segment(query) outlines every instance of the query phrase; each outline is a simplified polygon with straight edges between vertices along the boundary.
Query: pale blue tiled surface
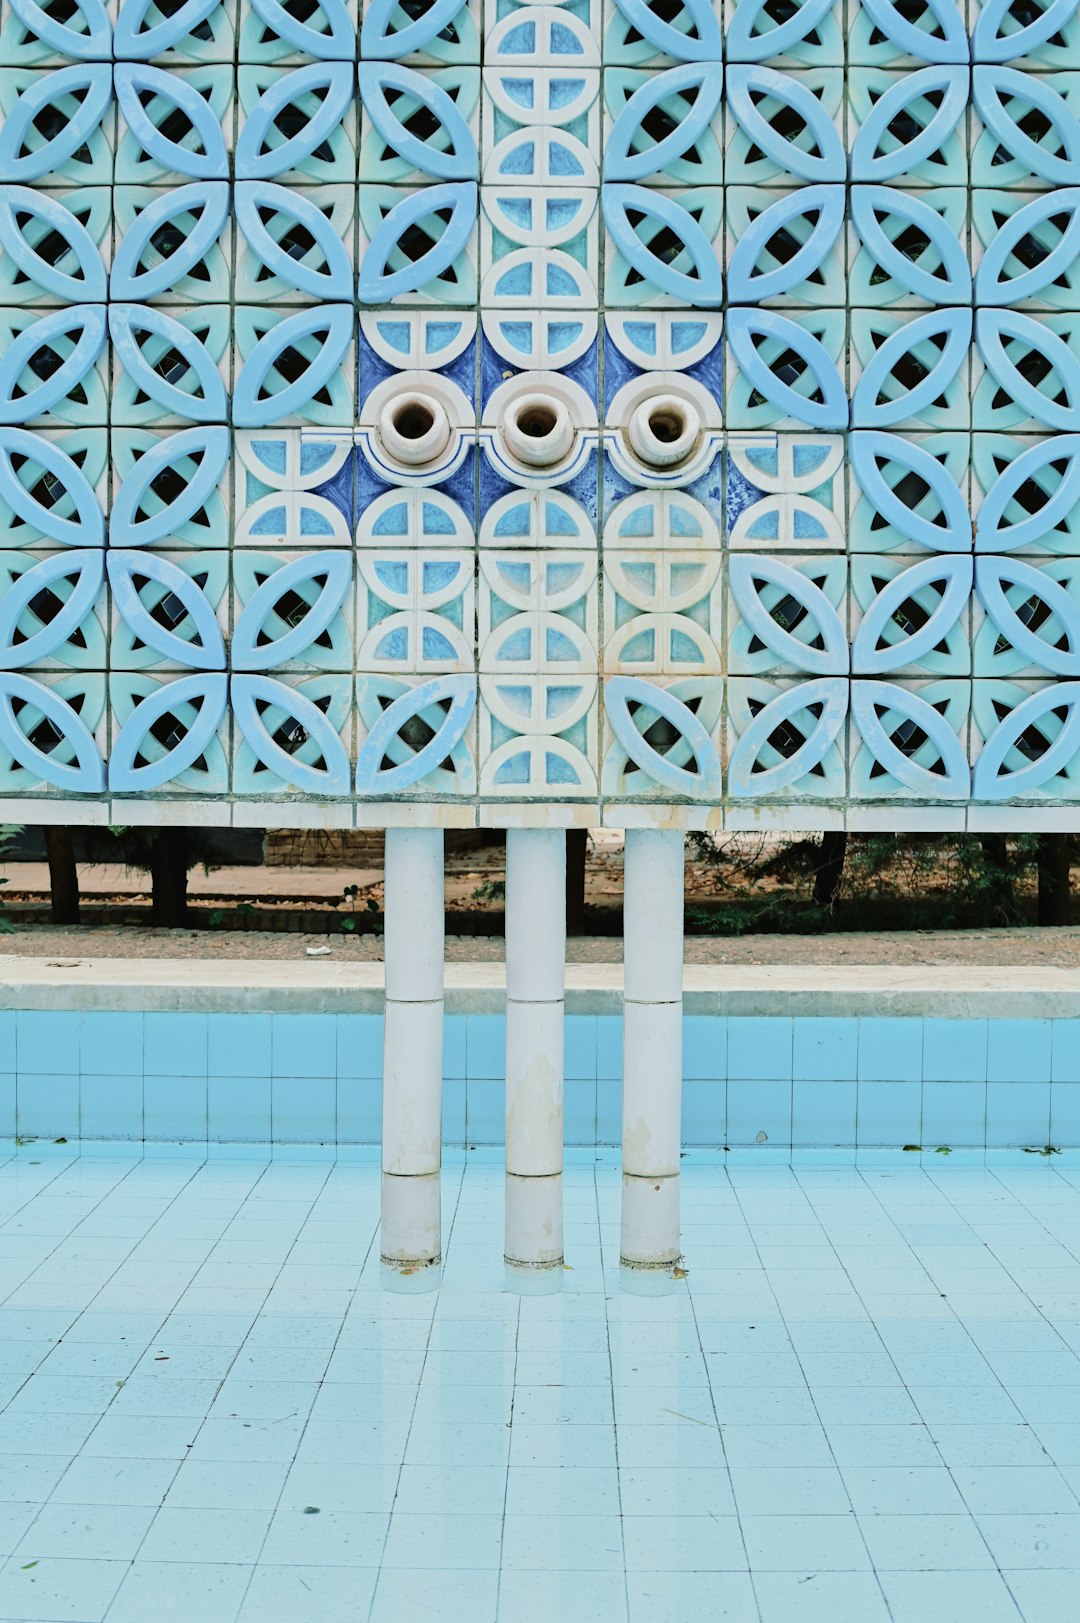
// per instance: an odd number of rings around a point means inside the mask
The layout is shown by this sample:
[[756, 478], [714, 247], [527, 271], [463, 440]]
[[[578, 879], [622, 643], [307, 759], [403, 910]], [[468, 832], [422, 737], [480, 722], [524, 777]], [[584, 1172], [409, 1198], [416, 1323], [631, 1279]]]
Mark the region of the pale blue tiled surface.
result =
[[566, 1173], [567, 1270], [559, 1296], [519, 1297], [505, 1291], [501, 1261], [502, 1170], [496, 1158], [449, 1156], [444, 1176], [445, 1278], [438, 1294], [399, 1296], [378, 1288], [378, 1167], [313, 1155], [178, 1162], [118, 1145], [87, 1160], [66, 1147], [25, 1148], [0, 1162], [0, 1623], [399, 1623], [548, 1623], [553, 1618], [672, 1623], [1076, 1623], [1080, 1560], [1080, 1165], [1012, 1156], [993, 1164], [734, 1163], [691, 1151], [683, 1164], [686, 1277], [661, 1297], [625, 1294], [617, 1271], [618, 1157], [571, 1152]]
[[[904, 1143], [967, 1149], [1080, 1145], [1080, 1021], [797, 1017], [728, 1018], [688, 1015], [683, 1032], [683, 1139], [692, 1147], [900, 1148]], [[375, 1015], [232, 1015], [25, 1012], [0, 1016], [0, 1137], [128, 1138], [191, 1143], [374, 1143], [378, 1137], [383, 1022]], [[444, 1049], [444, 1135], [447, 1145], [501, 1144], [505, 1022], [499, 1014], [451, 1015], [446, 1018]], [[620, 1139], [621, 1022], [617, 1017], [569, 1014], [565, 1031], [567, 1143], [613, 1145]]]

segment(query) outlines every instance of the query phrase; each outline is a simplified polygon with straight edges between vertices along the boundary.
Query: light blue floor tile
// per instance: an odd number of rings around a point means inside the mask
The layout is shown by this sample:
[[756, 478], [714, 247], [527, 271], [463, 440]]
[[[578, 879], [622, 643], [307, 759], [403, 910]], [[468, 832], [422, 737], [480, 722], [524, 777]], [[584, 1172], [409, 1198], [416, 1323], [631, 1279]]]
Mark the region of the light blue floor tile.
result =
[[963, 1515], [902, 1514], [862, 1516], [860, 1526], [874, 1565], [878, 1571], [943, 1571], [958, 1567], [965, 1570], [976, 1570], [994, 1565], [975, 1520]]
[[978, 1525], [999, 1567], [1014, 1569], [1068, 1569], [1080, 1574], [1080, 1512], [1072, 1514], [1045, 1515], [995, 1514], [979, 1515]]
[[946, 1573], [885, 1573], [880, 1580], [894, 1623], [1021, 1623], [1021, 1616], [1001, 1575], [994, 1572], [975, 1571]]
[[[369, 1623], [400, 1623], [403, 1618], [415, 1619], [419, 1623], [456, 1623], [465, 1618], [481, 1623], [488, 1623], [496, 1617], [498, 1572], [431, 1571], [415, 1572], [388, 1570], [380, 1573]], [[527, 1623], [528, 1613], [521, 1612], [522, 1623]]]
[[623, 1572], [622, 1524], [617, 1516], [587, 1516], [568, 1519], [554, 1515], [507, 1516], [505, 1520], [502, 1551], [503, 1568], [507, 1571], [546, 1571], [554, 1568], [564, 1573]]
[[761, 1623], [839, 1623], [840, 1619], [861, 1623], [889, 1623], [889, 1615], [877, 1579], [873, 1574], [858, 1572], [808, 1572], [802, 1573], [755, 1573], [754, 1586], [760, 1610]]
[[851, 1508], [843, 1478], [835, 1468], [757, 1467], [732, 1467], [731, 1483], [739, 1515], [755, 1515], [846, 1514]]
[[[545, 1623], [554, 1618], [573, 1618], [575, 1623], [627, 1623], [627, 1606], [622, 1582], [613, 1583], [609, 1572], [561, 1571], [503, 1571], [500, 1581], [498, 1623]], [[399, 1623], [388, 1611], [378, 1623]], [[448, 1613], [444, 1623], [457, 1623], [457, 1618]]]
[[1006, 1571], [1003, 1575], [1015, 1601], [1019, 1607], [1026, 1623], [1072, 1623], [1077, 1614], [1077, 1574], [1074, 1568], [1066, 1571]]
[[629, 1573], [627, 1578], [630, 1623], [686, 1623], [687, 1619], [707, 1619], [723, 1623], [757, 1623], [760, 1616], [751, 1581], [746, 1573], [737, 1572]]
[[101, 1619], [128, 1569], [126, 1560], [70, 1559], [48, 1557], [35, 1564], [9, 1562], [0, 1575], [0, 1618], [6, 1623], [57, 1623], [62, 1619]]
[[316, 1500], [311, 1506], [300, 1510], [279, 1510], [270, 1524], [260, 1558], [274, 1565], [309, 1566], [330, 1563], [340, 1566], [374, 1567], [378, 1565], [386, 1536], [388, 1517], [383, 1513], [330, 1511], [321, 1509]]
[[202, 1562], [219, 1563], [232, 1561], [247, 1565], [257, 1560], [270, 1520], [270, 1512], [259, 1510], [166, 1508], [157, 1512], [140, 1552], [142, 1558], [152, 1561]]
[[751, 1571], [773, 1572], [786, 1571], [829, 1571], [852, 1572], [868, 1568], [870, 1563], [855, 1517], [826, 1515], [743, 1515], [741, 1521]]
[[400, 1512], [395, 1506], [382, 1559], [383, 1569], [409, 1570], [416, 1569], [494, 1571], [499, 1569], [502, 1528], [502, 1514], [467, 1514], [443, 1511], [437, 1515]]
[[183, 1462], [171, 1483], [165, 1501], [166, 1509], [206, 1509], [272, 1511], [276, 1506], [286, 1479], [287, 1470], [284, 1465], [217, 1462], [188, 1460]]
[[739, 1522], [734, 1516], [722, 1517], [702, 1515], [652, 1515], [645, 1518], [624, 1517], [625, 1560], [627, 1572], [743, 1571], [747, 1563]]
[[156, 1513], [154, 1507], [64, 1503], [45, 1506], [13, 1553], [19, 1562], [55, 1556], [80, 1559], [130, 1560], [134, 1558]]
[[[149, 1618], [174, 1620], [178, 1623], [234, 1623], [252, 1572], [251, 1566], [232, 1563], [189, 1563], [174, 1561], [163, 1562], [139, 1559], [129, 1568], [107, 1615], [109, 1623], [146, 1623]], [[270, 1614], [265, 1614], [265, 1623], [270, 1623]]]
[[309, 1615], [320, 1623], [357, 1623], [358, 1618], [366, 1618], [378, 1575], [377, 1570], [352, 1567], [301, 1566], [260, 1564], [253, 1577], [236, 1623], [295, 1623]]

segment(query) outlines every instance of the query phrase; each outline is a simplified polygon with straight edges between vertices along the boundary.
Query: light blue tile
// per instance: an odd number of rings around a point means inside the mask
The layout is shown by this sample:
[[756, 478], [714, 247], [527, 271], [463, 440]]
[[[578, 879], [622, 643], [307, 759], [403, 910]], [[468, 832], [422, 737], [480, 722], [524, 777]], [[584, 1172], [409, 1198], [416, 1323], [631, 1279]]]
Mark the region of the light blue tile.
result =
[[[837, 1623], [841, 1619], [869, 1623], [889, 1623], [889, 1615], [875, 1575], [863, 1572], [816, 1572], [811, 1582], [806, 1572], [754, 1572], [754, 1586], [759, 1606], [761, 1623]], [[932, 1623], [929, 1614], [924, 1623]]]
[[271, 1122], [272, 1138], [275, 1143], [310, 1143], [333, 1144], [336, 1139], [337, 1083], [334, 1077], [301, 1075], [292, 1076], [274, 1075], [271, 1088]]
[[[443, 1078], [461, 1079], [467, 1076], [467, 1017], [462, 1015], [447, 1015], [444, 1019], [443, 1048]], [[378, 1074], [381, 1069], [381, 1030], [380, 1032], [380, 1058], [370, 1074]]]
[[1080, 1083], [1072, 1082], [1051, 1083], [1051, 1121], [1049, 1142], [1061, 1148], [1074, 1148], [1080, 1146]]
[[617, 1145], [621, 1143], [621, 1101], [622, 1095], [621, 1080], [599, 1079], [597, 1083], [597, 1142], [601, 1145]]
[[793, 1040], [793, 1075], [796, 1079], [832, 1082], [853, 1081], [857, 1075], [858, 1035], [858, 1021], [848, 1018], [816, 1018], [798, 1017], [794, 1019]]
[[468, 1015], [467, 1020], [467, 1052], [466, 1056], [467, 1074], [471, 1077], [503, 1079], [505, 1073], [505, 1021], [502, 1016], [486, 1015]]
[[792, 1088], [792, 1143], [797, 1146], [820, 1147], [855, 1145], [857, 1084], [853, 1082], [818, 1082], [795, 1079]]
[[926, 1080], [922, 1092], [922, 1124], [921, 1141], [925, 1148], [973, 1146], [985, 1145], [986, 1111], [986, 1083], [935, 1081]]
[[859, 1019], [858, 1075], [860, 1080], [905, 1082], [921, 1080], [922, 1075], [923, 1020], [917, 1018], [899, 1018], [873, 1017]]
[[1050, 1141], [1050, 1085], [1030, 1082], [1002, 1082], [992, 1081], [987, 1084], [986, 1142], [989, 1147], [1027, 1146], [1045, 1147]]
[[383, 1020], [381, 1015], [358, 1015], [336, 1015], [336, 1064], [338, 1077], [362, 1077], [381, 1075], [383, 1052]]
[[596, 1020], [597, 1034], [597, 1077], [605, 1079], [622, 1079], [622, 1018], [617, 1016], [598, 1016]]
[[271, 1133], [271, 1083], [269, 1075], [257, 1077], [229, 1076], [208, 1078], [208, 1139], [212, 1141], [269, 1144]]
[[102, 1618], [128, 1567], [127, 1561], [53, 1558], [40, 1559], [29, 1571], [29, 1563], [9, 1563], [0, 1574], [0, 1618], [30, 1623], [40, 1620]]
[[16, 1077], [13, 1073], [0, 1073], [0, 1140], [14, 1138], [16, 1131]]
[[[792, 1084], [790, 1080], [732, 1080], [727, 1085], [727, 1143], [743, 1145], [767, 1142], [777, 1148], [791, 1143]], [[758, 1138], [764, 1132], [765, 1140]]]
[[503, 1083], [497, 1079], [483, 1078], [471, 1078], [465, 1083], [466, 1099], [466, 1128], [469, 1145], [498, 1145], [505, 1142], [505, 1091]]
[[463, 1147], [466, 1143], [466, 1082], [460, 1079], [444, 1080], [442, 1100], [442, 1133], [444, 1146]]
[[[253, 1571], [252, 1567], [237, 1563], [189, 1563], [138, 1559], [129, 1567], [109, 1612], [110, 1623], [145, 1623], [148, 1618], [175, 1619], [177, 1623], [234, 1623]], [[260, 1613], [265, 1623], [286, 1616], [285, 1612], [272, 1613], [268, 1609]], [[279, 1589], [289, 1581], [287, 1575], [270, 1585]], [[329, 1615], [320, 1611], [322, 1623], [336, 1623]]]
[[20, 1073], [32, 1072], [41, 1074], [76, 1073], [78, 1069], [79, 1015], [68, 1011], [33, 1011], [19, 1010], [17, 1017], [17, 1068]]
[[923, 1039], [923, 1078], [928, 1081], [961, 1082], [983, 1082], [987, 1075], [988, 1022], [984, 1020], [952, 1019], [929, 1019], [924, 1022]]
[[82, 1075], [80, 1094], [80, 1136], [85, 1139], [141, 1140], [143, 1136], [143, 1079], [141, 1073], [137, 1076], [116, 1076]]
[[189, 1076], [206, 1074], [208, 1057], [208, 1018], [205, 1014], [187, 1013], [148, 1013], [144, 1018], [144, 1060], [146, 1072], [161, 1075]]
[[860, 1083], [858, 1089], [857, 1114], [857, 1141], [860, 1146], [893, 1146], [902, 1148], [907, 1143], [921, 1143], [921, 1119], [922, 1085], [917, 1079], [909, 1081], [877, 1081]]
[[793, 1021], [789, 1018], [738, 1018], [728, 1020], [728, 1076], [740, 1079], [784, 1079], [792, 1074]]
[[82, 1014], [80, 1038], [80, 1068], [83, 1073], [101, 1076], [141, 1076], [143, 1069], [143, 1014], [136, 1012], [113, 1012], [93, 1011]]
[[[300, 1623], [307, 1613], [322, 1623], [356, 1623], [359, 1618], [367, 1619], [379, 1570], [329, 1565], [321, 1566], [260, 1564], [256, 1569], [236, 1623]], [[192, 1614], [202, 1623], [202, 1612]], [[234, 1623], [235, 1613], [229, 1613], [229, 1623]]]
[[381, 1142], [382, 1096], [381, 1078], [376, 1076], [362, 1078], [339, 1076], [337, 1084], [337, 1139], [339, 1144], [377, 1144]]
[[[979, 1623], [1020, 1623], [1020, 1615], [1001, 1574], [993, 1572], [884, 1572], [880, 1580], [894, 1623], [950, 1623], [977, 1619]], [[1050, 1623], [1049, 1619], [1038, 1619], [1036, 1623]]]
[[721, 1079], [727, 1076], [727, 1018], [710, 1016], [685, 1016], [683, 1023], [683, 1050], [682, 1063], [684, 1079], [695, 1080]]
[[988, 1022], [988, 1080], [997, 1082], [1048, 1081], [1050, 1077], [1052, 1021], [1045, 1019], [994, 1019]]
[[75, 1071], [61, 1076], [24, 1071], [18, 1075], [16, 1101], [16, 1128], [19, 1136], [53, 1138], [62, 1136], [75, 1141], [79, 1136], [79, 1079]]
[[1052, 1080], [1059, 1082], [1080, 1082], [1080, 1019], [1060, 1019], [1052, 1021]]
[[689, 1079], [682, 1084], [682, 1138], [685, 1145], [694, 1147], [704, 1146], [720, 1149], [726, 1141], [726, 1089], [723, 1080], [702, 1081]]
[[337, 1075], [337, 1032], [335, 1019], [324, 1015], [288, 1015], [272, 1015], [272, 1075], [285, 1077], [331, 1078]]
[[1063, 1570], [1029, 1571], [1013, 1569], [1008, 1572], [1008, 1586], [1024, 1618], [1030, 1623], [1075, 1623], [1077, 1612], [1077, 1578], [1075, 1566]]
[[262, 1013], [213, 1014], [208, 1017], [208, 1070], [211, 1075], [269, 1076], [271, 1065], [271, 1015]]
[[564, 1121], [565, 1141], [567, 1145], [592, 1147], [596, 1143], [597, 1121], [597, 1084], [595, 1078], [571, 1080], [566, 1083], [564, 1098]]
[[16, 1015], [14, 1010], [0, 1010], [0, 1072], [15, 1073], [17, 1066], [16, 1027]]
[[567, 1015], [564, 1024], [564, 1074], [567, 1079], [593, 1079], [596, 1075], [596, 1016]]
[[207, 1080], [205, 1076], [185, 1078], [180, 1077], [148, 1075], [143, 1082], [144, 1137], [149, 1141], [155, 1140], [204, 1142], [207, 1137]]

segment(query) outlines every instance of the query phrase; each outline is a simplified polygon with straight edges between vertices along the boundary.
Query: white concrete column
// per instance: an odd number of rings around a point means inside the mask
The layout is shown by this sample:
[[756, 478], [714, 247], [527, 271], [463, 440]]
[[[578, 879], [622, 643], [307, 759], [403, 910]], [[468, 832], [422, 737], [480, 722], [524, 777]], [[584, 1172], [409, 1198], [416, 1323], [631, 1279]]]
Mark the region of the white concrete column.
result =
[[679, 1259], [679, 1184], [681, 1128], [684, 835], [676, 830], [627, 830], [625, 845], [624, 904], [624, 979], [622, 1193], [621, 1259], [624, 1267], [669, 1269]]
[[562, 1181], [565, 940], [565, 830], [511, 829], [507, 833], [505, 926], [507, 983], [505, 1259], [508, 1265], [535, 1269], [560, 1269], [563, 1261]]
[[388, 828], [385, 843], [385, 1017], [383, 1095], [381, 1258], [387, 1283], [420, 1270], [431, 1270], [424, 1283], [436, 1284], [441, 1260], [440, 1184], [444, 955], [444, 843], [442, 829]]

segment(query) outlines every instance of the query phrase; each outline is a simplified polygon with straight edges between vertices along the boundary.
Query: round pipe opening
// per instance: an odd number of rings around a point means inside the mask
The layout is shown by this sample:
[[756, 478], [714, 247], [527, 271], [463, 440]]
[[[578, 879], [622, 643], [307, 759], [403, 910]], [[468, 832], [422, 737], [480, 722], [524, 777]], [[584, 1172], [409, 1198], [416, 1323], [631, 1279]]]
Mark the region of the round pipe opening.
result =
[[650, 466], [660, 468], [676, 466], [693, 452], [701, 436], [702, 426], [700, 414], [692, 401], [675, 395], [654, 395], [642, 400], [634, 411], [627, 427], [627, 436], [632, 450], [639, 460]]
[[573, 448], [575, 433], [567, 406], [557, 396], [541, 393], [522, 395], [509, 405], [501, 431], [504, 442], [511, 455], [518, 461], [534, 467], [549, 467], [563, 460]]
[[378, 434], [384, 448], [393, 460], [412, 466], [420, 466], [435, 461], [445, 452], [450, 442], [451, 428], [445, 408], [435, 396], [417, 391], [408, 391], [392, 397], [384, 404], [377, 423]]
[[434, 426], [434, 415], [427, 402], [415, 400], [399, 406], [394, 410], [392, 418], [394, 427], [398, 434], [411, 441], [421, 440]]

